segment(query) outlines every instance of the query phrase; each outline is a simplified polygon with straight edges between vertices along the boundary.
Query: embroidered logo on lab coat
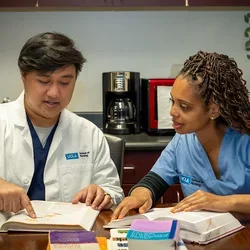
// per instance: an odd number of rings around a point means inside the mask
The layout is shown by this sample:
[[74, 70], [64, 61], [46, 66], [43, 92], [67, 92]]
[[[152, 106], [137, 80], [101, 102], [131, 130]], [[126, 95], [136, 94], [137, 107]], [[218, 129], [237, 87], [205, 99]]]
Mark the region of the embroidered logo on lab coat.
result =
[[77, 152], [73, 152], [75, 153], [69, 153], [65, 154], [66, 160], [72, 160], [79, 159], [79, 156]]
[[82, 157], [88, 157], [90, 153], [89, 151], [85, 152], [79, 152], [81, 158]]

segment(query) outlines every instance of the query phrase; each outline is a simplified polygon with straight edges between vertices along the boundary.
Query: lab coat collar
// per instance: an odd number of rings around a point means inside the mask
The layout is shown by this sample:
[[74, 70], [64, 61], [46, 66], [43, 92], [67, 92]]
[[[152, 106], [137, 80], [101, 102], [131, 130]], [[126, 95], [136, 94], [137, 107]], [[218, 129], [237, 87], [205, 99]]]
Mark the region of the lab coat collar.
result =
[[[16, 114], [13, 118], [14, 124], [16, 124], [16, 125], [24, 128], [28, 126], [24, 104], [24, 91], [23, 91], [16, 101], [13, 102], [14, 107], [15, 105]], [[68, 110], [64, 109], [61, 113], [59, 122], [58, 126], [60, 126], [63, 130], [68, 128], [70, 123], [69, 119], [65, 119], [66, 113], [69, 112]]]

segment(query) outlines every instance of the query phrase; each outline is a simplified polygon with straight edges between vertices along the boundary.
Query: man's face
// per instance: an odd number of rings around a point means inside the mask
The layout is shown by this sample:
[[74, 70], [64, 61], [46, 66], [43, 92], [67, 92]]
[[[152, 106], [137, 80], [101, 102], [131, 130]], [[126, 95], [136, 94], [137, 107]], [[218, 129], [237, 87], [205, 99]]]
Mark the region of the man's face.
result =
[[57, 120], [61, 111], [68, 105], [72, 97], [75, 85], [76, 77], [76, 70], [74, 65], [69, 65], [58, 69], [51, 73], [42, 73], [38, 71], [33, 71], [22, 75], [23, 82], [25, 91], [25, 97], [24, 102], [26, 111], [28, 114], [33, 124], [37, 126], [50, 126], [54, 124]]
[[171, 91], [172, 101], [172, 107], [170, 113], [172, 117], [173, 122], [173, 126], [177, 133], [182, 134], [197, 132], [201, 131], [207, 127], [210, 123], [211, 110], [205, 110], [204, 104], [199, 97], [197, 92], [195, 92], [195, 84], [191, 84], [187, 79], [181, 75], [177, 77]]

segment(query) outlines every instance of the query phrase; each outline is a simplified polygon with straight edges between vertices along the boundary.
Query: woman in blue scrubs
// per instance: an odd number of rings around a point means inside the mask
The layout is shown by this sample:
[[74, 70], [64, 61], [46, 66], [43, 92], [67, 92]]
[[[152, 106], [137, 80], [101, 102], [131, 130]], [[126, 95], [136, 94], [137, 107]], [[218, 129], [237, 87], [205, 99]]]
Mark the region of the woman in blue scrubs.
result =
[[249, 214], [250, 200], [250, 105], [246, 81], [242, 79], [242, 73], [234, 60], [223, 54], [199, 52], [186, 60], [183, 68], [176, 79], [171, 91], [171, 97], [172, 107], [170, 112], [176, 134], [167, 146], [149, 173], [136, 185], [130, 190], [130, 196], [126, 197], [114, 212], [113, 219], [122, 218], [130, 209], [139, 208], [140, 213], [146, 212], [162, 196], [169, 186], [180, 182], [185, 198], [173, 208], [173, 212], [198, 210], [227, 211], [236, 211]]

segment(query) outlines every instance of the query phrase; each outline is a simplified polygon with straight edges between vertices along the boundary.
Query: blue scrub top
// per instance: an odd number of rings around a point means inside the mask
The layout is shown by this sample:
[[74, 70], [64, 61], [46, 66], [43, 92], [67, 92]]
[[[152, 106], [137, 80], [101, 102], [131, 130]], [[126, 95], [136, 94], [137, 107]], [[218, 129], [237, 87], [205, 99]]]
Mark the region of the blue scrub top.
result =
[[46, 142], [45, 147], [43, 147], [37, 134], [28, 116], [27, 115], [27, 119], [30, 130], [31, 135], [33, 144], [34, 160], [34, 172], [30, 187], [27, 194], [30, 200], [45, 200], [45, 188], [43, 176], [44, 174], [44, 170], [48, 154], [53, 137], [58, 124], [59, 120], [57, 122], [50, 133], [48, 137]]
[[229, 127], [224, 135], [219, 154], [218, 165], [220, 173], [220, 179], [217, 179], [214, 173], [207, 155], [203, 147], [194, 133], [182, 135], [176, 134], [169, 144], [164, 150], [159, 158], [151, 170], [163, 178], [169, 186], [170, 185], [180, 182], [184, 195], [187, 196], [198, 190], [202, 190], [219, 195], [244, 194], [250, 194], [250, 136], [234, 130]]

